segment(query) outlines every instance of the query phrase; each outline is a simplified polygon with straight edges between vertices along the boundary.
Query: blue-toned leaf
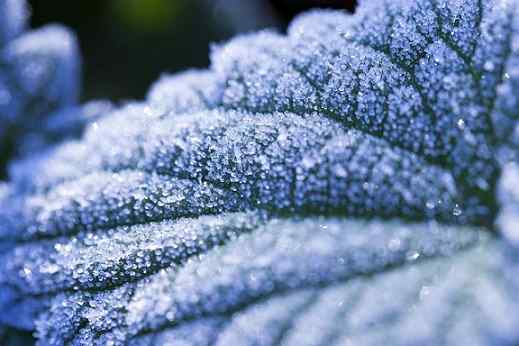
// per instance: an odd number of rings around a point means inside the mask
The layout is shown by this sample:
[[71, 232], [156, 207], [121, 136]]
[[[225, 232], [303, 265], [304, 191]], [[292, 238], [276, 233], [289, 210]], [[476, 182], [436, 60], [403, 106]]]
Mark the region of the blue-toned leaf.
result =
[[78, 99], [80, 66], [78, 48], [73, 34], [66, 28], [56, 25], [50, 25], [40, 29], [23, 33], [27, 11], [23, 0], [1, 0], [0, 5], [0, 126], [0, 170], [4, 170], [5, 161], [13, 157], [19, 157], [53, 140], [46, 137], [46, 120], [52, 112], [68, 107], [74, 106]]
[[4, 46], [8, 42], [22, 33], [26, 26], [28, 10], [25, 1], [15, 0], [0, 0], [0, 47]]
[[187, 113], [199, 110], [203, 110], [216, 107], [221, 98], [222, 88], [214, 73], [204, 70], [190, 70], [182, 73], [171, 75], [164, 75], [153, 85], [148, 94], [147, 99], [150, 105], [166, 112], [173, 112], [177, 114]]
[[296, 18], [285, 35], [269, 31], [242, 36], [213, 49], [211, 69], [161, 77], [142, 102], [133, 102], [97, 118], [79, 140], [68, 140], [37, 156], [29, 156], [11, 165], [11, 183], [0, 188], [0, 314], [3, 324], [36, 331], [40, 345], [214, 345], [377, 345], [383, 343], [398, 345], [513, 345], [519, 341], [518, 284], [517, 188], [519, 28], [517, 1], [364, 0], [355, 15], [328, 11], [311, 12]]
[[[192, 258], [181, 268], [174, 266], [137, 283], [129, 283], [117, 288], [96, 293], [84, 291], [61, 295], [53, 300], [49, 313], [43, 315], [38, 324], [42, 344], [64, 344], [64, 340], [73, 344], [122, 344], [130, 339], [132, 344], [170, 344], [179, 339], [188, 344], [299, 345], [305, 340], [310, 345], [342, 344], [350, 337], [362, 344], [377, 344], [389, 336], [398, 344], [439, 344], [447, 332], [445, 344], [457, 345], [458, 335], [480, 345], [496, 336], [511, 340], [517, 337], [515, 326], [519, 319], [517, 304], [513, 297], [513, 284], [504, 280], [498, 245], [478, 230], [431, 225], [403, 225], [397, 222], [369, 222], [322, 219], [302, 220], [274, 220], [225, 246], [208, 251], [206, 256]], [[454, 318], [447, 329], [443, 324], [446, 318]], [[207, 335], [199, 342], [195, 336], [199, 334]]]

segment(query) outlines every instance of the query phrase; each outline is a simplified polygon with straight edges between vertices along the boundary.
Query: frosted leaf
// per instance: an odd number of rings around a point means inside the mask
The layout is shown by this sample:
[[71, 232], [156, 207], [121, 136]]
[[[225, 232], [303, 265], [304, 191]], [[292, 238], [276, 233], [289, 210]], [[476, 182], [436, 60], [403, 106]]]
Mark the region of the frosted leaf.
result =
[[173, 330], [167, 330], [163, 332], [157, 333], [136, 338], [131, 341], [128, 345], [135, 346], [146, 346], [151, 344], [177, 346], [209, 346], [213, 345], [221, 330], [225, 325], [226, 319], [222, 318], [213, 318], [209, 319], [204, 319], [186, 324]]
[[[4, 62], [8, 67], [6, 71], [7, 77], [16, 81], [17, 89], [12, 91], [28, 97], [33, 97], [39, 102], [44, 102], [50, 105], [54, 104], [63, 105], [70, 105], [78, 98], [78, 75], [79, 69], [76, 43], [71, 33], [65, 28], [54, 25], [30, 32], [11, 42], [5, 47], [2, 55]], [[49, 111], [44, 108], [42, 112]]]
[[286, 35], [270, 31], [244, 35], [213, 49], [210, 69], [161, 77], [142, 102], [131, 102], [115, 110], [103, 106], [81, 136], [10, 165], [10, 183], [0, 187], [0, 317], [3, 324], [36, 331], [41, 345], [188, 344], [377, 345], [389, 341], [394, 345], [439, 344], [509, 345], [517, 343], [518, 308], [517, 183], [519, 46], [516, 1], [440, 0], [363, 1], [355, 15], [322, 10], [301, 15], [291, 24]]
[[[261, 216], [254, 214], [221, 215], [215, 216], [203, 216], [196, 220], [184, 219], [173, 221], [154, 222], [141, 225], [119, 227], [105, 232], [83, 232], [70, 239], [61, 238], [56, 240], [37, 243], [31, 243], [3, 252], [0, 270], [2, 272], [0, 284], [15, 287], [19, 293], [39, 295], [70, 289], [103, 289], [123, 284], [129, 275], [137, 280], [165, 268], [181, 265], [191, 257], [205, 252], [211, 248], [225, 243], [243, 233], [251, 232], [261, 224]], [[18, 276], [21, 272], [30, 274]]]
[[[404, 225], [400, 223], [348, 221], [324, 219], [299, 220], [272, 220], [249, 235], [243, 235], [223, 247], [209, 250], [205, 256], [188, 261], [184, 267], [166, 269], [139, 283], [130, 283], [115, 289], [98, 293], [80, 292], [61, 295], [53, 300], [50, 310], [37, 323], [41, 344], [61, 345], [64, 339], [74, 344], [142, 344], [155, 339], [158, 345], [185, 339], [186, 332], [194, 337], [186, 340], [187, 344], [204, 345], [210, 339], [218, 345], [238, 344], [251, 345], [293, 344], [326, 345], [351, 337], [375, 344], [389, 335], [401, 344], [423, 341], [434, 345], [445, 336], [444, 321], [447, 316], [457, 315], [446, 337], [446, 344], [456, 344], [459, 336], [482, 343], [496, 336], [517, 341], [515, 326], [519, 319], [511, 285], [502, 277], [501, 245], [474, 229], [448, 228], [435, 225]], [[458, 306], [452, 302], [463, 300]], [[411, 258], [411, 253], [420, 255]]]
[[5, 161], [12, 157], [24, 155], [50, 141], [45, 132], [46, 120], [50, 113], [76, 104], [79, 94], [79, 79], [80, 69], [78, 48], [73, 34], [66, 28], [56, 25], [49, 25], [37, 30], [24, 32], [27, 12], [25, 0], [1, 0], [0, 5], [0, 119], [2, 125], [0, 129], [0, 170], [4, 170]]
[[72, 165], [78, 169], [63, 169], [52, 160], [42, 162], [44, 167], [36, 170], [41, 177], [59, 178], [60, 173], [82, 173], [80, 177], [70, 180], [63, 176], [64, 183], [50, 185], [48, 191], [28, 196], [19, 205], [0, 214], [0, 237], [25, 239], [75, 233], [83, 228], [88, 230], [218, 212], [262, 209], [273, 212], [334, 213], [363, 216], [373, 214], [389, 217], [400, 216], [412, 219], [435, 217], [444, 221], [460, 223], [480, 219], [479, 210], [466, 209], [451, 175], [438, 167], [430, 166], [414, 154], [387, 146], [385, 142], [372, 137], [366, 137], [354, 130], [344, 130], [338, 125], [314, 115], [303, 118], [292, 114], [252, 115], [230, 112], [193, 114], [160, 120], [140, 119], [134, 125], [119, 129], [117, 133], [109, 132], [114, 119], [110, 117], [100, 120], [98, 126], [89, 128], [82, 142], [73, 143], [62, 153], [65, 167]]
[[160, 109], [166, 113], [171, 112], [177, 114], [210, 108], [214, 108], [217, 104], [220, 97], [221, 87], [218, 83], [216, 77], [212, 72], [200, 70], [191, 70], [182, 73], [171, 75], [164, 75], [151, 87], [147, 98], [150, 104]]
[[[461, 4], [399, 1], [391, 4], [381, 1], [361, 6], [355, 17], [336, 12], [316, 12], [304, 15], [294, 21], [286, 36], [267, 31], [238, 38], [213, 51], [211, 71], [190, 71], [177, 76], [164, 77], [153, 87], [148, 96], [149, 104], [131, 106], [113, 114], [104, 122], [91, 128], [82, 142], [64, 145], [38, 169], [42, 175], [35, 179], [36, 188], [47, 190], [55, 183], [81, 176], [100, 169], [114, 171], [140, 166], [145, 170], [169, 170], [172, 165], [162, 162], [145, 163], [149, 142], [156, 142], [162, 128], [172, 128], [174, 132], [191, 131], [199, 124], [178, 116], [205, 108], [242, 109], [241, 114], [252, 112], [271, 112], [294, 113], [306, 118], [314, 112], [338, 126], [346, 126], [363, 138], [377, 137], [402, 156], [417, 155], [430, 167], [448, 172], [441, 181], [451, 180], [463, 199], [448, 206], [454, 216], [465, 215], [462, 219], [489, 225], [497, 212], [494, 195], [499, 169], [496, 159], [497, 139], [493, 121], [498, 115], [497, 105], [502, 101], [497, 91], [502, 89], [505, 81], [495, 73], [507, 70], [505, 58], [511, 40], [502, 37], [514, 36], [509, 18], [515, 14], [515, 6], [499, 2], [483, 6], [470, 2]], [[430, 216], [439, 204], [448, 205], [441, 199], [432, 198], [422, 203], [422, 214]], [[198, 146], [165, 138], [157, 151], [167, 151], [168, 142], [175, 146], [191, 145], [197, 151]], [[206, 168], [186, 166], [184, 171], [175, 167], [174, 173], [193, 175]], [[360, 188], [352, 186], [349, 191], [376, 189], [381, 185], [365, 181]], [[345, 178], [349, 171], [340, 166], [334, 171]], [[237, 162], [242, 162], [243, 153], [237, 148]], [[305, 158], [302, 163], [311, 164], [313, 158]], [[500, 69], [488, 69], [490, 63]], [[200, 126], [208, 127], [205, 118]], [[228, 145], [219, 142], [217, 148]], [[258, 155], [257, 160], [269, 158]], [[382, 201], [386, 206], [396, 204]], [[396, 31], [403, 35], [390, 35]], [[270, 169], [270, 161], [264, 166]]]
[[9, 185], [5, 183], [1, 182], [0, 183], [0, 201], [4, 201], [8, 196], [9, 192]]
[[0, 0], [0, 47], [4, 46], [8, 42], [21, 34], [26, 26], [27, 16], [28, 12], [25, 1], [13, 0]]
[[519, 247], [519, 167], [517, 163], [509, 163], [504, 166], [499, 188], [499, 196], [502, 207], [500, 214], [497, 221], [504, 236], [513, 244], [517, 247]]
[[2, 249], [1, 257], [0, 304], [2, 311], [17, 311], [11, 319], [12, 314], [4, 314], [0, 317], [4, 323], [31, 329], [33, 320], [47, 304], [50, 297], [65, 291], [99, 290], [111, 289], [127, 282], [130, 276], [133, 282], [144, 279], [164, 268], [180, 267], [191, 258], [202, 254], [211, 248], [225, 243], [236, 238], [241, 234], [250, 232], [263, 223], [264, 216], [256, 213], [199, 217], [199, 219], [183, 219], [173, 222], [168, 221], [123, 227], [100, 233], [83, 232], [70, 239], [63, 238], [27, 244], [13, 248]]
[[184, 179], [171, 179], [170, 177], [133, 171], [123, 171], [119, 173], [107, 173], [101, 172], [86, 176], [76, 181], [63, 184], [42, 197], [35, 194], [18, 206], [18, 210], [9, 209], [3, 221], [0, 231], [2, 239], [22, 239], [26, 240], [51, 238], [62, 235], [73, 235], [83, 230], [91, 231], [129, 225], [207, 214], [214, 214], [224, 211], [234, 211], [247, 209], [248, 204], [232, 191], [216, 188], [206, 184]]
[[374, 1], [362, 3], [355, 16], [333, 12], [316, 12], [304, 15], [292, 22], [287, 37], [267, 32], [241, 37], [215, 50], [212, 57], [213, 68], [226, 83], [222, 103], [227, 107], [263, 112], [286, 110], [305, 113], [316, 111], [345, 125], [385, 139], [392, 144], [422, 155], [433, 164], [450, 167], [460, 188], [468, 192], [471, 200], [487, 200], [492, 193], [498, 169], [494, 161], [495, 129], [502, 126], [502, 122], [492, 123], [502, 112], [498, 105], [507, 101], [497, 93], [498, 89], [513, 103], [516, 98], [512, 84], [505, 90], [503, 76], [508, 72], [508, 84], [516, 83], [511, 74], [516, 64], [510, 64], [517, 54], [514, 46], [516, 23], [512, 21], [517, 11], [515, 1], [496, 1], [484, 2], [468, 1]]
[[82, 134], [84, 129], [90, 124], [95, 127], [98, 120], [112, 109], [113, 105], [107, 101], [99, 100], [89, 102], [79, 106], [66, 107], [49, 114], [45, 123], [39, 128], [27, 133], [24, 142], [20, 144], [18, 150], [21, 155], [21, 159], [11, 160], [9, 167], [9, 176], [16, 177], [18, 188], [22, 189], [26, 188], [31, 189], [34, 184], [41, 176], [39, 170], [42, 162], [47, 162], [53, 155], [54, 146], [65, 140], [79, 138]]

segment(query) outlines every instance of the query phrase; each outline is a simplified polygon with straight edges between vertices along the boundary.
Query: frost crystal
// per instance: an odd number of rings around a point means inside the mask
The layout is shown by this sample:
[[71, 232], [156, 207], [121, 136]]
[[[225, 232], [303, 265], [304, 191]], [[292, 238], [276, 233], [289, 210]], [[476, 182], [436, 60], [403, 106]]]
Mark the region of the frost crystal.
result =
[[[4, 325], [36, 331], [40, 345], [378, 345], [389, 342], [393, 345], [459, 345], [509, 345], [519, 343], [519, 302], [515, 296], [519, 285], [519, 194], [517, 190], [519, 151], [519, 1], [375, 0], [362, 2], [355, 15], [328, 11], [309, 12], [295, 19], [285, 36], [271, 31], [241, 36], [213, 49], [210, 69], [163, 76], [150, 90], [146, 99], [114, 110], [105, 102], [55, 113], [45, 124], [45, 133], [71, 132], [77, 124], [70, 115], [75, 112], [90, 120], [81, 139], [62, 142], [37, 155], [28, 155], [10, 165], [10, 182], [0, 186], [0, 320]], [[490, 236], [489, 227], [500, 231]]]

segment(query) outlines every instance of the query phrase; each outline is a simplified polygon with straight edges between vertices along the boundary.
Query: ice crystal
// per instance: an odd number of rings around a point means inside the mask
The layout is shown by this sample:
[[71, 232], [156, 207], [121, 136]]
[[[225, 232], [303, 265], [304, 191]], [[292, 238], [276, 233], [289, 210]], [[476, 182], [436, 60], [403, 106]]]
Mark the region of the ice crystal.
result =
[[[329, 11], [310, 12], [295, 19], [285, 35], [269, 31], [241, 36], [213, 49], [210, 69], [163, 76], [150, 90], [144, 102], [132, 102], [114, 111], [105, 102], [76, 112], [93, 115], [81, 139], [66, 141], [36, 155], [28, 155], [10, 165], [10, 183], [0, 185], [0, 320], [4, 325], [34, 330], [41, 345], [380, 345], [439, 345], [510, 345], [518, 343], [519, 303], [515, 294], [519, 286], [519, 198], [518, 187], [519, 111], [519, 1], [443, 0], [363, 1], [355, 15]], [[74, 127], [66, 110], [47, 121], [48, 132]]]

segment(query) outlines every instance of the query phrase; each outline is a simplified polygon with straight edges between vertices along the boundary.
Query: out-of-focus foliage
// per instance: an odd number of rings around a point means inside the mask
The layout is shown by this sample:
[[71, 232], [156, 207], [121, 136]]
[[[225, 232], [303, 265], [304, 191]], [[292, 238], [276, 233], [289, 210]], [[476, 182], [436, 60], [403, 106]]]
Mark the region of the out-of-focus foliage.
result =
[[66, 29], [60, 26], [52, 25], [33, 31], [25, 32], [27, 13], [25, 2], [16, 0], [1, 0], [0, 5], [0, 176], [4, 175], [5, 163], [13, 156], [19, 156], [25, 152], [35, 150], [48, 142], [44, 128], [51, 113], [64, 107], [73, 106], [77, 100], [79, 92], [79, 56], [74, 36]]
[[80, 140], [70, 141], [11, 164], [11, 183], [0, 186], [0, 319], [5, 325], [36, 331], [40, 345], [173, 345], [302, 345], [386, 344], [397, 345], [513, 345], [519, 343], [518, 257], [518, 161], [519, 1], [376, 0], [363, 2], [354, 17], [343, 12], [319, 11], [299, 16], [284, 35], [268, 31], [242, 36], [212, 50], [210, 69], [164, 76], [152, 87], [145, 101], [131, 103], [92, 122]]

